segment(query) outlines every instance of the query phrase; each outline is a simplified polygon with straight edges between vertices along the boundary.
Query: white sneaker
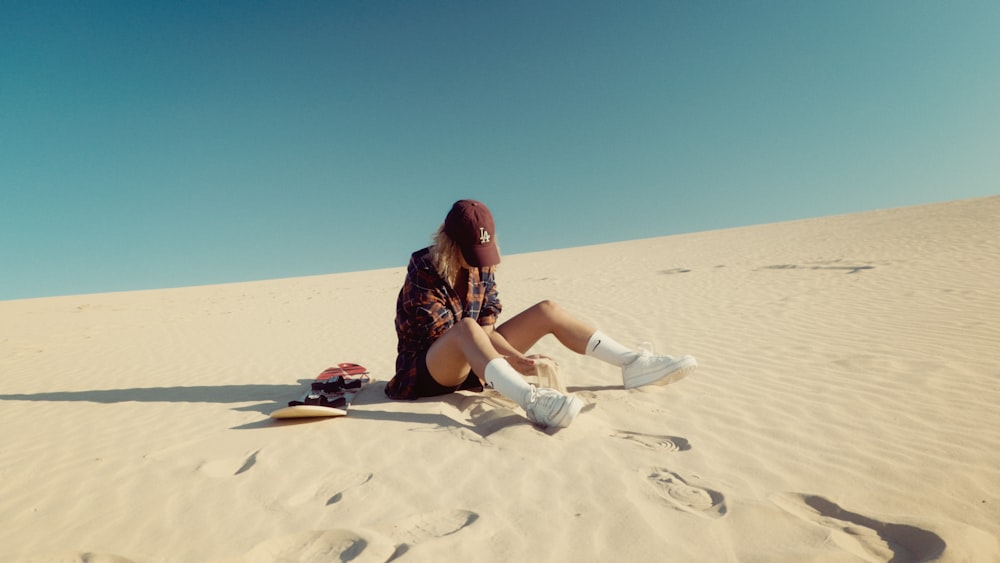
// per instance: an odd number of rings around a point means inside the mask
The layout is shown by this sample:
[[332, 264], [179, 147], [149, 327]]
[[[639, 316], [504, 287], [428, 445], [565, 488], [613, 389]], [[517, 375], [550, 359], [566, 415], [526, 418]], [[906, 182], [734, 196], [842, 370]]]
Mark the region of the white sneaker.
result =
[[538, 425], [548, 428], [563, 428], [569, 426], [584, 406], [583, 401], [575, 397], [561, 393], [553, 389], [545, 388], [538, 388], [532, 385], [525, 409], [528, 419]]
[[698, 364], [694, 357], [686, 355], [676, 359], [670, 356], [655, 355], [649, 350], [642, 350], [636, 359], [622, 368], [622, 375], [624, 387], [630, 389], [651, 384], [666, 385], [680, 380], [695, 370]]

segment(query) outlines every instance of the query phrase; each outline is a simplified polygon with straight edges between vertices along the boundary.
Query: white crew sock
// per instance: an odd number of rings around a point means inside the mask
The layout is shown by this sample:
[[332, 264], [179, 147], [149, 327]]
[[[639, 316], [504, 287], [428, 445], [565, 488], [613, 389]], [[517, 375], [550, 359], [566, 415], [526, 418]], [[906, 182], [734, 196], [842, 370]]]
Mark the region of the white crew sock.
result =
[[603, 361], [618, 367], [624, 366], [630, 363], [638, 357], [638, 353], [624, 346], [600, 331], [596, 331], [590, 338], [587, 345], [585, 354]]
[[520, 407], [525, 408], [531, 391], [531, 387], [520, 374], [509, 364], [505, 358], [500, 357], [491, 361], [486, 365], [483, 376], [487, 384], [506, 397], [515, 401]]

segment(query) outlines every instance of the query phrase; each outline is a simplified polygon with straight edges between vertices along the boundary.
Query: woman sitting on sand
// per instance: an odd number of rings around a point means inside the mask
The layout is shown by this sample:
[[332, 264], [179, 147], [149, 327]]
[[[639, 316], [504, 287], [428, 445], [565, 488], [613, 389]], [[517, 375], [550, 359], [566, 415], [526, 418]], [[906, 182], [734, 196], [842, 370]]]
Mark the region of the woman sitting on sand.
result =
[[492, 215], [485, 205], [473, 200], [456, 201], [436, 234], [432, 246], [413, 253], [398, 300], [395, 323], [398, 337], [397, 371], [384, 390], [390, 399], [414, 399], [446, 394], [460, 390], [482, 390], [486, 384], [524, 408], [529, 420], [543, 427], [567, 427], [584, 406], [581, 400], [555, 390], [529, 385], [522, 375], [536, 375], [536, 356], [524, 356], [540, 338], [550, 333], [568, 349], [621, 367], [624, 387], [628, 389], [659, 382], [663, 384], [677, 381], [697, 367], [697, 361], [691, 356], [676, 358], [633, 351], [576, 318], [551, 301], [541, 301], [495, 328], [501, 308], [494, 277], [494, 268], [500, 261]]

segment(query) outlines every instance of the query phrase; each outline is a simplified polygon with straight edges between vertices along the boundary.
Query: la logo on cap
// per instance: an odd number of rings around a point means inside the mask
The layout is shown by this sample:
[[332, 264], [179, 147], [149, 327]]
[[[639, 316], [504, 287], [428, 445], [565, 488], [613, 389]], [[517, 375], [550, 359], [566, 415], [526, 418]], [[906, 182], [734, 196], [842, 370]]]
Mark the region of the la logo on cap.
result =
[[480, 226], [480, 236], [479, 241], [480, 239], [481, 244], [485, 244], [490, 243], [491, 237], [488, 231], [484, 228]]

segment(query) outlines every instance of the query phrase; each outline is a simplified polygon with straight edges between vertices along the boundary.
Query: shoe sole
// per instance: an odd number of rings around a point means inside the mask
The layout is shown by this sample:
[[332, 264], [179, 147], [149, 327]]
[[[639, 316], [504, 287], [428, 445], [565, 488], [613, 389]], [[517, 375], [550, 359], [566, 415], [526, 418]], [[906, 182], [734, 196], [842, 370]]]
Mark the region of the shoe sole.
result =
[[655, 372], [634, 378], [624, 384], [625, 389], [631, 389], [647, 385], [655, 384], [662, 386], [674, 383], [681, 380], [695, 370], [698, 366], [697, 362], [693, 356], [684, 356], [675, 363], [675, 369], [666, 373]]
[[560, 412], [558, 417], [553, 420], [553, 424], [549, 427], [560, 428], [564, 428], [569, 426], [580, 412], [584, 405], [583, 401], [576, 397], [568, 396], [569, 399]]

